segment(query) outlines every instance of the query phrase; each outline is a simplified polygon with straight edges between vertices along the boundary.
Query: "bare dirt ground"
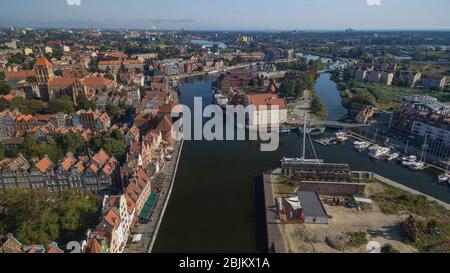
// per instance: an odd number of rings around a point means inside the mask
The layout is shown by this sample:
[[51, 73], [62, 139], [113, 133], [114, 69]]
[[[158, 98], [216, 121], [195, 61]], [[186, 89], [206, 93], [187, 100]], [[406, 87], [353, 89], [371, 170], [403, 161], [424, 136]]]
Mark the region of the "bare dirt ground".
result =
[[[347, 252], [354, 253], [369, 252], [364, 245], [358, 247], [339, 250], [334, 249], [326, 243], [326, 238], [336, 238], [340, 236], [348, 237], [346, 234], [356, 232], [366, 232], [368, 241], [376, 241], [382, 246], [389, 243], [395, 249], [403, 253], [418, 252], [415, 248], [404, 243], [403, 244], [404, 236], [399, 224], [406, 219], [407, 215], [386, 215], [381, 212], [376, 204], [372, 205], [371, 209], [364, 211], [359, 211], [342, 207], [331, 206], [324, 204], [327, 213], [332, 216], [328, 225], [320, 225], [306, 224], [294, 225], [296, 224], [282, 226], [283, 235], [288, 251], [295, 253], [330, 253]], [[383, 189], [375, 183], [370, 186], [368, 190], [375, 192]]]

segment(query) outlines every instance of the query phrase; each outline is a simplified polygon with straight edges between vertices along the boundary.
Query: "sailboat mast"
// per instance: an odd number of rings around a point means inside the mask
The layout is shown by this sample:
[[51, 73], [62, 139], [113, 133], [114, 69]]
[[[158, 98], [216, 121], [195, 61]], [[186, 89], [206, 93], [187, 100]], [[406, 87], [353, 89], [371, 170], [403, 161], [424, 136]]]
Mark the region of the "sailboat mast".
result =
[[428, 135], [426, 135], [425, 138], [424, 144], [423, 146], [421, 158], [420, 160], [423, 162], [425, 161], [424, 158], [426, 146]]
[[302, 159], [305, 160], [306, 158], [306, 139], [307, 123], [307, 115], [305, 111], [304, 118], [303, 135], [303, 151], [302, 156], [303, 154]]

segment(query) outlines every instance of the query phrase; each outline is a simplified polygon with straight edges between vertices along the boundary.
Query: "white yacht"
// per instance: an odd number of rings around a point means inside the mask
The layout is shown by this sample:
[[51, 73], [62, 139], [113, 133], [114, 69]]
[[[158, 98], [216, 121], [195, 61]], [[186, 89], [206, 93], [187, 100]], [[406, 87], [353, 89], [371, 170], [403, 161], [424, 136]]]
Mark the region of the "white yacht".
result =
[[422, 147], [422, 153], [419, 161], [413, 163], [408, 166], [411, 170], [422, 170], [425, 166], [426, 165], [425, 154], [426, 148], [428, 147], [427, 144], [427, 137], [426, 135], [424, 144]]
[[418, 161], [420, 162], [415, 162], [410, 165], [409, 166], [410, 169], [413, 170], [421, 170], [425, 167], [425, 163], [422, 161]]
[[390, 148], [384, 147], [379, 147], [374, 149], [373, 149], [369, 152], [369, 156], [375, 159], [380, 159], [385, 156], [389, 154], [391, 150]]
[[366, 150], [368, 147], [369, 149], [370, 143], [362, 141], [355, 141], [353, 144], [355, 149], [360, 152]]
[[386, 158], [387, 161], [392, 161], [397, 159], [398, 157], [399, 159], [400, 154], [396, 153], [393, 153], [386, 156]]
[[446, 171], [440, 175], [438, 177], [439, 182], [443, 183], [448, 182], [450, 183], [450, 159], [447, 163]]
[[438, 176], [438, 178], [439, 182], [443, 183], [448, 182], [450, 183], [450, 172], [445, 172], [447, 173], [444, 173]]
[[336, 136], [336, 140], [339, 142], [346, 142], [349, 138], [349, 136], [347, 132], [343, 131], [340, 131], [335, 134]]
[[406, 167], [408, 167], [417, 162], [417, 157], [412, 155], [412, 156], [405, 157], [401, 158], [401, 164]]

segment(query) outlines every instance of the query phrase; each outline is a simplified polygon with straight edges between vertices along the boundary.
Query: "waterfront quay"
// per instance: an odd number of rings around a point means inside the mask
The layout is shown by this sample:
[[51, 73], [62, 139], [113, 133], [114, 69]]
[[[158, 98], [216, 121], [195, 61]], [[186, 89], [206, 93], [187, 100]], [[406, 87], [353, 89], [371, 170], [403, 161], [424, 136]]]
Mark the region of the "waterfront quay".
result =
[[[276, 201], [274, 196], [273, 183], [277, 176], [274, 171], [273, 173], [267, 173], [263, 175], [265, 208], [266, 226], [268, 247], [267, 248], [269, 253], [288, 253], [284, 242], [282, 231], [282, 226], [278, 216]], [[278, 171], [280, 174], [281, 170]]]
[[140, 242], [136, 243], [129, 243], [126, 247], [124, 253], [151, 253], [162, 221], [172, 192], [180, 158], [183, 147], [184, 141], [178, 141], [175, 145], [172, 160], [167, 162], [166, 163], [161, 171], [163, 178], [163, 182], [159, 197], [154, 208], [149, 222], [145, 224], [137, 224], [131, 231], [132, 236], [140, 234], [142, 235]]

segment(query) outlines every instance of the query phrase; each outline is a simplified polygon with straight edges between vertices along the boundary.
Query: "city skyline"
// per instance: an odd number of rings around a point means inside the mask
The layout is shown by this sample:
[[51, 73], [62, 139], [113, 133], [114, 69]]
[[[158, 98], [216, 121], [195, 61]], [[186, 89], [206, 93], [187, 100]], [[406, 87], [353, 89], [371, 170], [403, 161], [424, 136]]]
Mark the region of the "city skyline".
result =
[[4, 27], [14, 26], [19, 27], [54, 28], [62, 27], [71, 28], [89, 28], [93, 27], [108, 28], [152, 29], [169, 30], [177, 29], [200, 30], [258, 30], [340, 30], [350, 27], [360, 30], [446, 30], [450, 29], [450, 19], [445, 12], [450, 9], [450, 2], [443, 0], [432, 0], [423, 5], [424, 1], [417, 0], [408, 1], [407, 9], [401, 0], [347, 0], [343, 1], [325, 0], [286, 0], [282, 1], [264, 0], [257, 1], [253, 0], [220, 2], [216, 2], [201, 0], [192, 1], [189, 6], [179, 9], [184, 2], [179, 0], [165, 1], [147, 1], [137, 0], [127, 1], [127, 11], [123, 12], [123, 1], [114, 0], [110, 1], [100, 0], [45, 0], [39, 1], [19, 0], [2, 2], [0, 12], [0, 25]]

